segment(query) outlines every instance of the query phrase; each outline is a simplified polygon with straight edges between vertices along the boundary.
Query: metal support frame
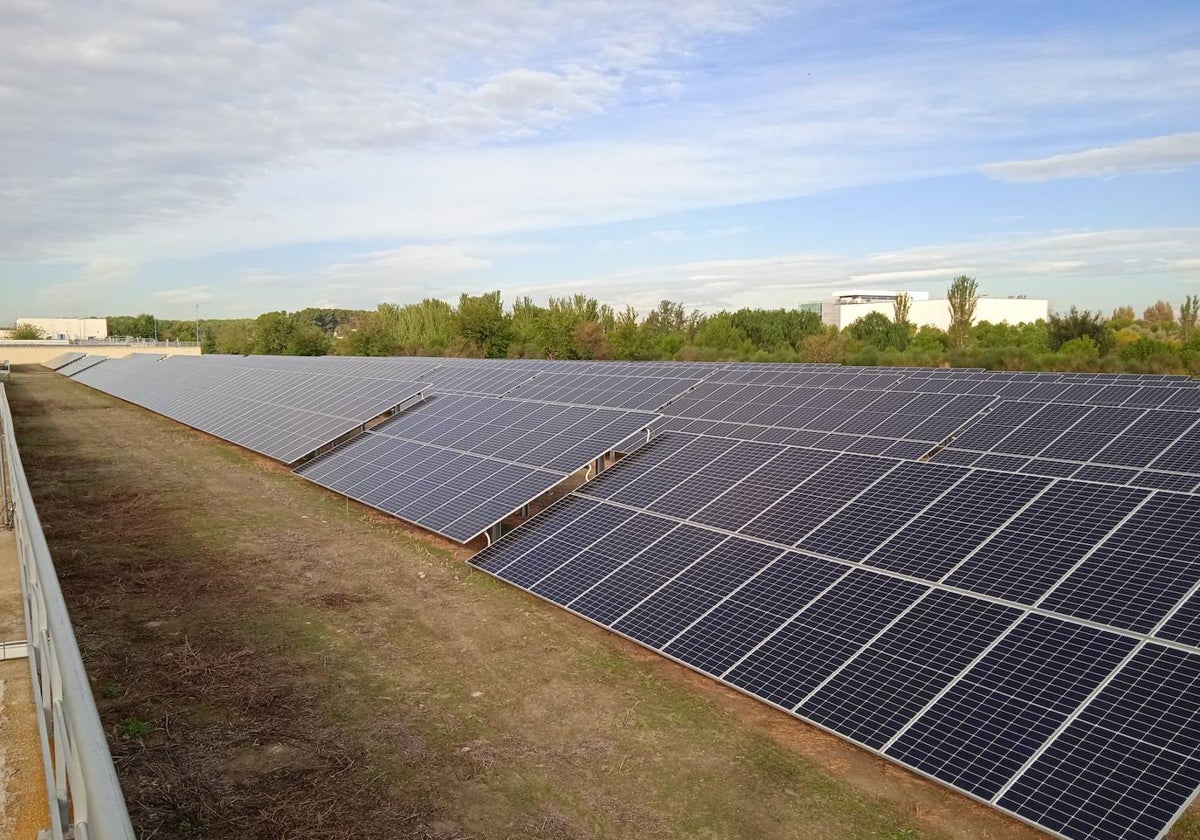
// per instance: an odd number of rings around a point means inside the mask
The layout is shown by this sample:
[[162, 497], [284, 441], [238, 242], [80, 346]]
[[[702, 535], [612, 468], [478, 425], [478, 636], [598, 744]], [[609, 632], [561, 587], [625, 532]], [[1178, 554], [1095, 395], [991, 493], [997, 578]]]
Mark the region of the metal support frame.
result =
[[12, 511], [12, 526], [15, 531], [24, 605], [28, 657], [49, 801], [49, 827], [38, 835], [55, 840], [131, 840], [135, 837], [56, 573], [32, 499], [15, 440], [12, 417], [5, 390], [0, 385], [0, 421], [2, 441], [4, 495]]

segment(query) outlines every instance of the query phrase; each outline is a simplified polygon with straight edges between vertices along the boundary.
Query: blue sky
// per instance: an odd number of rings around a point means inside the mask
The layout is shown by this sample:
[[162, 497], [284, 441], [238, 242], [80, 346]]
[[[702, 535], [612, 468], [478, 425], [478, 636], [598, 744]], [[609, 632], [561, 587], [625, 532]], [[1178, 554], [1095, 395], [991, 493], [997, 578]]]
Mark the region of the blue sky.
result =
[[501, 288], [507, 296], [583, 293], [646, 310], [664, 297], [706, 310], [744, 306], [789, 306], [853, 286], [938, 291], [960, 272], [977, 276], [985, 294], [1048, 297], [1055, 307], [1138, 307], [1200, 291], [1200, 7], [1193, 3], [776, 3], [769, 0], [552, 3], [452, 2], [233, 3], [222, 0], [126, 0], [111, 6], [88, 3], [17, 4], [2, 14], [0, 82], [0, 323], [22, 315], [98, 315], [150, 311], [162, 317], [222, 317], [315, 306], [364, 307]]

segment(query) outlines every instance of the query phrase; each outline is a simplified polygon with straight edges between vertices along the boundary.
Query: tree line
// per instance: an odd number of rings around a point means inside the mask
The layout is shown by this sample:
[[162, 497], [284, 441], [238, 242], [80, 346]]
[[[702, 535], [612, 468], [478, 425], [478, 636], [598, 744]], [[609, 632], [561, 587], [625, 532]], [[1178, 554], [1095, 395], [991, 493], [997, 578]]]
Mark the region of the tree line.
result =
[[[911, 302], [905, 294], [896, 299], [890, 316], [876, 311], [841, 329], [824, 325], [818, 313], [793, 309], [743, 309], [706, 314], [666, 300], [649, 312], [614, 308], [584, 294], [550, 298], [544, 306], [525, 296], [506, 308], [499, 290], [480, 295], [461, 295], [456, 305], [432, 298], [409, 304], [382, 303], [373, 311], [327, 309], [269, 312], [252, 319], [204, 320], [199, 329], [204, 352], [241, 354], [402, 356], [407, 355], [503, 358], [825, 362], [864, 365], [957, 366], [995, 369], [1181, 373], [1200, 375], [1199, 297], [1188, 295], [1177, 310], [1169, 301], [1158, 301], [1137, 317], [1132, 307], [1122, 306], [1109, 314], [1076, 308], [1030, 324], [995, 324], [974, 319], [980, 292], [975, 278], [955, 277], [948, 289], [950, 328], [918, 327], [910, 320]], [[109, 334], [150, 338], [196, 340], [196, 322], [155, 320], [149, 315], [109, 317]]]

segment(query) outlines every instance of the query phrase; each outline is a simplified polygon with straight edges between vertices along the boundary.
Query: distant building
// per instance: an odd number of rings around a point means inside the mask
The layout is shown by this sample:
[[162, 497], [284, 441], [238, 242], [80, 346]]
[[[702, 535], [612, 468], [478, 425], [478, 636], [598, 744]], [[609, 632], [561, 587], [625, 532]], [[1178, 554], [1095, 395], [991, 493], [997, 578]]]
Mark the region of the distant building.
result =
[[48, 339], [63, 340], [102, 340], [108, 338], [107, 320], [103, 318], [23, 318], [16, 319], [16, 326], [31, 325], [40, 329]]
[[[835, 297], [820, 302], [820, 313], [824, 324], [842, 329], [871, 312], [879, 312], [892, 319], [894, 312], [894, 301], [902, 292], [887, 290], [855, 290], [840, 293]], [[1004, 298], [981, 297], [978, 301], [974, 321], [1013, 324], [1032, 322], [1049, 317], [1049, 301], [1045, 299], [1034, 299], [1019, 296]], [[909, 319], [916, 327], [932, 326], [946, 331], [950, 323], [949, 302], [945, 299], [930, 300], [928, 292], [907, 292], [911, 300]]]

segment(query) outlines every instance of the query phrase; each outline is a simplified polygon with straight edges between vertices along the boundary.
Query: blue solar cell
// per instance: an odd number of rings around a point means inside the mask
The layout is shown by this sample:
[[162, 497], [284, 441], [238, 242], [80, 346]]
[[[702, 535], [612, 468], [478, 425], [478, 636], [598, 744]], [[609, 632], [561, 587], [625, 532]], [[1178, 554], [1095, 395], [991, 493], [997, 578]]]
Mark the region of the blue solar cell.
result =
[[[670, 554], [672, 546], [662, 546], [663, 539], [674, 527], [669, 521], [642, 514], [637, 514], [621, 522], [597, 541], [584, 548], [567, 562], [552, 571], [531, 586], [534, 592], [558, 603], [568, 604], [622, 566], [641, 553], [663, 551]], [[617, 600], [615, 591], [610, 587], [603, 591]], [[585, 610], [580, 611], [598, 620], [602, 619]], [[613, 618], [625, 611], [621, 609]]]
[[885, 750], [886, 754], [982, 798], [989, 799], [1012, 777], [1079, 705], [1107, 677], [1135, 645], [1132, 639], [1093, 628], [1030, 614], [924, 712]]
[[632, 511], [601, 504], [589, 510], [586, 516], [582, 516], [569, 523], [531, 550], [518, 554], [506, 565], [494, 564], [490, 570], [521, 587], [530, 588], [547, 575], [585, 550], [634, 516]]
[[750, 577], [780, 555], [780, 550], [731, 537], [677, 575], [667, 584], [614, 624], [613, 628], [657, 649], [661, 647]]
[[996, 531], [1004, 522], [1049, 485], [1048, 479], [998, 473], [972, 472], [925, 511], [892, 535], [881, 547], [865, 560], [870, 565], [936, 581], [942, 577]]
[[[1131, 678], [1122, 673], [1057, 737], [998, 801], [1001, 806], [1066, 836], [1113, 840], [1157, 838], [1195, 791], [1200, 772], [1200, 758], [1195, 754], [1197, 677], [1200, 672], [1200, 656], [1148, 646], [1130, 665]], [[1164, 716], [1153, 719], [1142, 711], [1160, 709]]]
[[1071, 477], [1080, 480], [1093, 481], [1121, 485], [1129, 484], [1130, 480], [1137, 476], [1138, 471], [1120, 467], [1115, 467], [1093, 464], [1087, 464], [1076, 468]]
[[1065, 461], [1056, 461], [1043, 458], [1032, 458], [1019, 468], [1020, 473], [1050, 477], [1068, 477], [1074, 475], [1079, 470], [1079, 464]]
[[1024, 603], [1034, 603], [1148, 495], [1145, 491], [1060, 480], [1034, 501], [994, 538], [983, 546], [945, 580], [950, 585]]
[[902, 462], [890, 473], [798, 543], [801, 548], [845, 560], [861, 560], [891, 535], [952, 486], [967, 475], [967, 471], [957, 467], [907, 462]]
[[803, 449], [787, 448], [779, 451], [777, 455], [748, 476], [732, 491], [714, 500], [690, 516], [694, 521], [736, 531], [783, 496], [787, 492], [812, 476], [836, 457], [831, 453]]
[[746, 524], [740, 531], [745, 534], [789, 545], [799, 540], [878, 479], [896, 466], [896, 462], [863, 456], [843, 455], [836, 459]]
[[837, 674], [798, 707], [797, 713], [870, 747], [880, 748], [896, 734], [911, 718], [953, 680], [959, 672], [1015, 622], [1021, 611], [949, 592], [932, 592], [916, 604]]
[[844, 567], [814, 558], [789, 553], [778, 559], [663, 648], [666, 652], [696, 667], [718, 676], [847, 571]]
[[1161, 629], [1157, 630], [1156, 635], [1162, 638], [1179, 642], [1196, 647], [1200, 647], [1200, 593], [1194, 593], [1183, 601]]
[[1189, 431], [1154, 458], [1148, 465], [1155, 469], [1194, 474], [1200, 476], [1200, 431]]
[[1200, 498], [1175, 494], [1158, 494], [1150, 499], [1100, 545], [1096, 551], [1061, 581], [1043, 602], [1047, 608], [1141, 632], [1149, 632], [1200, 579]]
[[1200, 483], [1200, 475], [1159, 472], [1154, 470], [1143, 470], [1134, 474], [1129, 480], [1130, 485], [1152, 489], [1156, 489], [1187, 493], [1194, 493]]
[[729, 682], [779, 706], [792, 709], [826, 678], [835, 671], [876, 634], [919, 598], [926, 589], [919, 585], [887, 578], [874, 573], [855, 571], [838, 583], [726, 673], [725, 677]]

